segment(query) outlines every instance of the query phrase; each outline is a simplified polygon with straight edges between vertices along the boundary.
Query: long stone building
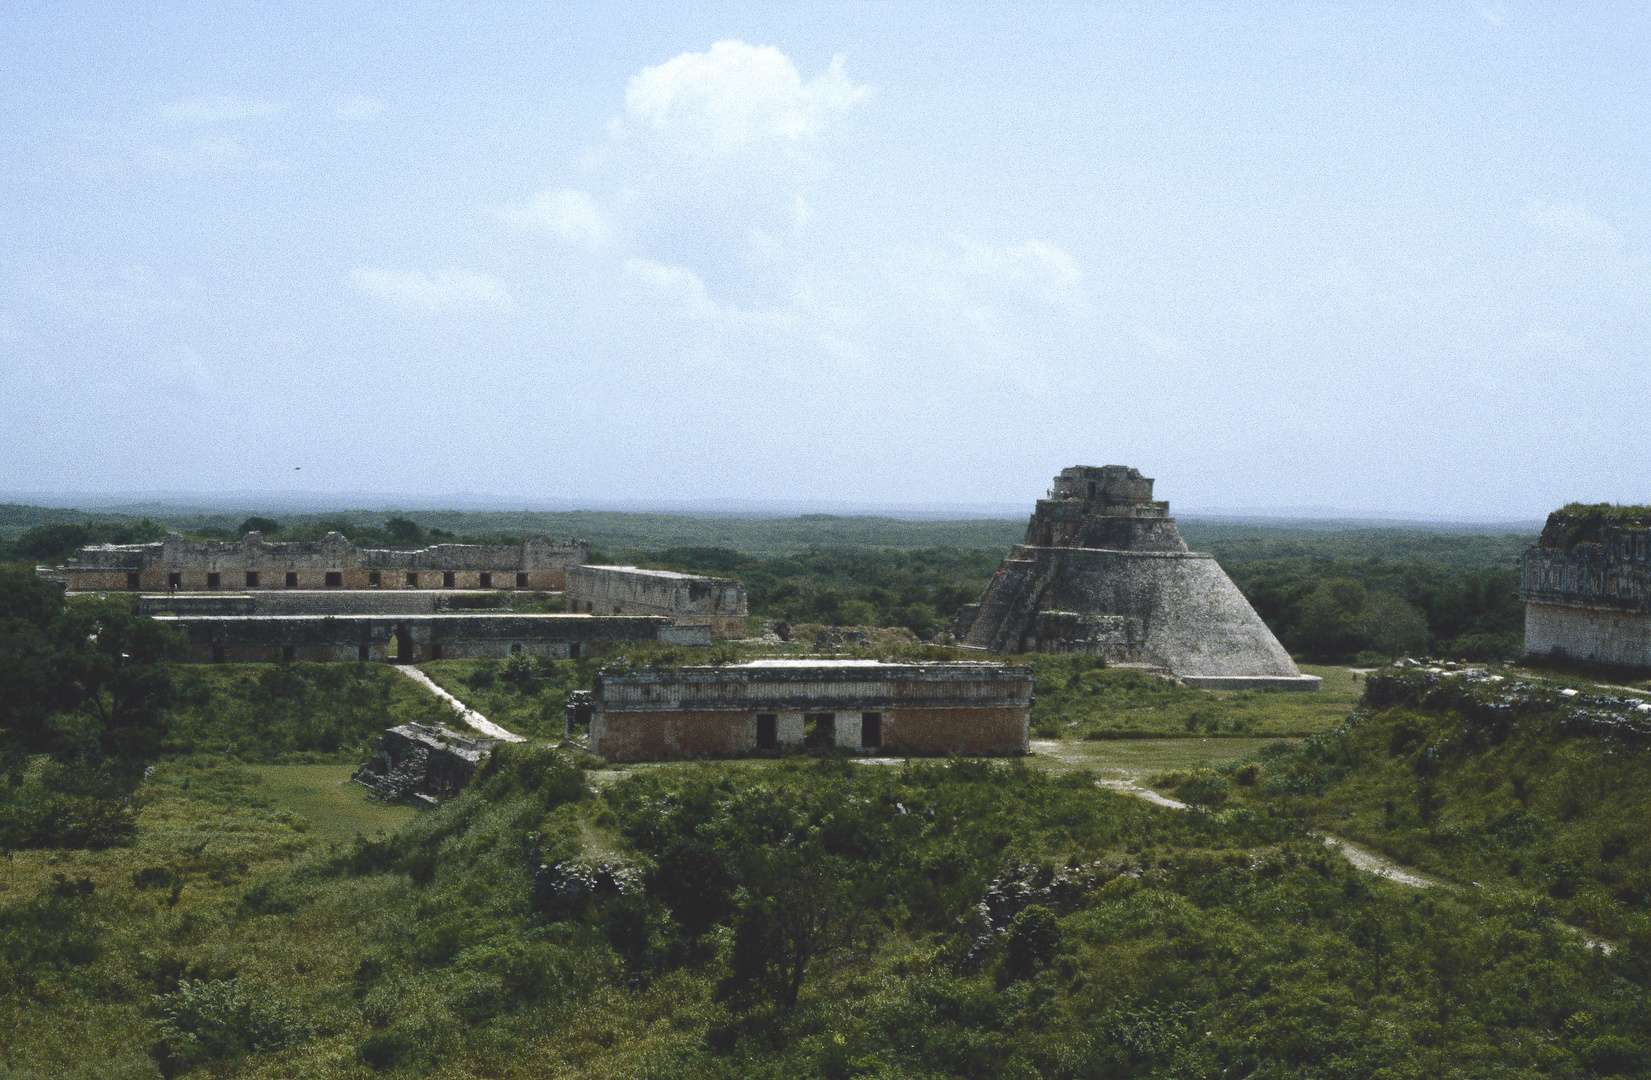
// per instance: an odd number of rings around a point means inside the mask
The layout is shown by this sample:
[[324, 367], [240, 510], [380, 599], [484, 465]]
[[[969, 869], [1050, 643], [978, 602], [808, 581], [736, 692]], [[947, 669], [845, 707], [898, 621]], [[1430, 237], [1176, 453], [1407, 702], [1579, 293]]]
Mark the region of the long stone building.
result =
[[1549, 516], [1537, 543], [1520, 556], [1520, 599], [1525, 603], [1525, 652], [1531, 660], [1582, 662], [1634, 674], [1651, 670], [1651, 515], [1636, 515], [1604, 506], [1556, 511]]
[[41, 576], [61, 582], [70, 590], [113, 590], [406, 589], [522, 589], [552, 591], [564, 589], [567, 567], [584, 563], [589, 545], [584, 540], [531, 537], [519, 545], [439, 544], [416, 550], [358, 548], [336, 531], [315, 542], [268, 542], [257, 532], [249, 532], [239, 541], [190, 540], [174, 532], [158, 543], [83, 547], [63, 566], [37, 569]]
[[1286, 651], [1211, 555], [1189, 551], [1165, 502], [1152, 500], [1154, 481], [1125, 466], [1076, 467], [1062, 471], [1045, 499], [1038, 500], [1022, 542], [1011, 549], [977, 603], [964, 607], [952, 627], [962, 645], [997, 654], [1032, 652], [1079, 653], [1164, 668], [1186, 683], [1210, 688], [1274, 687], [1284, 689], [1318, 689], [1321, 679], [1301, 674]]
[[182, 660], [197, 663], [343, 662], [347, 661], [413, 663], [445, 659], [504, 658], [516, 653], [557, 659], [580, 658], [595, 641], [661, 641], [686, 645], [710, 645], [709, 633], [704, 627], [677, 627], [664, 617], [494, 613], [490, 612], [423, 615], [364, 614], [316, 615], [167, 614], [154, 616], [157, 622], [181, 632], [188, 643]]
[[748, 605], [744, 586], [733, 580], [634, 567], [583, 564], [567, 569], [565, 594], [570, 611], [605, 614], [643, 614], [668, 616], [678, 625], [708, 626], [713, 637], [720, 639], [744, 638]]
[[601, 672], [593, 686], [589, 749], [612, 761], [631, 761], [740, 756], [833, 747], [857, 753], [1014, 754], [1025, 753], [1034, 675], [1030, 667], [982, 663], [897, 664], [865, 660], [797, 660], [757, 660], [740, 665]]

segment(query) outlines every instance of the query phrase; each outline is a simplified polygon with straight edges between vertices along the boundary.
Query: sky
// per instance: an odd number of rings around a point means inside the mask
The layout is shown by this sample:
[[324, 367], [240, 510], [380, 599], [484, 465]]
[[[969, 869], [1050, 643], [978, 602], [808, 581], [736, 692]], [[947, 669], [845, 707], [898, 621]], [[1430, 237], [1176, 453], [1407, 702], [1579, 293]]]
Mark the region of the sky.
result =
[[270, 491], [317, 498], [374, 491], [427, 500], [479, 492], [503, 506], [757, 504], [1023, 507], [1067, 465], [1128, 464], [1153, 477], [1173, 510], [1530, 520], [1568, 501], [1651, 502], [1651, 276], [1651, 16], [1641, 4], [510, 4], [167, 4], [12, 3], [0, 28], [0, 487], [5, 496]]

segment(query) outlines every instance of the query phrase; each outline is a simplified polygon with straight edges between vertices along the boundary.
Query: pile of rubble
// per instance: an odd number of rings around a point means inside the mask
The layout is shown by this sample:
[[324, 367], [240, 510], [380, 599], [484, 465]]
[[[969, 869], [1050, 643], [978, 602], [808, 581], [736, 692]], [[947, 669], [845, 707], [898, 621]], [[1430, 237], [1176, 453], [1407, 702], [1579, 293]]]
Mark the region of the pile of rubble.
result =
[[1562, 735], [1610, 738], [1635, 749], [1651, 744], [1651, 694], [1585, 692], [1542, 681], [1491, 673], [1483, 668], [1448, 662], [1406, 659], [1367, 675], [1363, 705], [1374, 708], [1407, 707], [1438, 711], [1453, 710], [1470, 723], [1504, 735], [1515, 729], [1552, 731]]
[[387, 730], [376, 742], [369, 758], [351, 778], [366, 787], [385, 802], [405, 802], [427, 808], [455, 795], [467, 785], [479, 765], [490, 755], [499, 740], [467, 738], [445, 728], [409, 723]]

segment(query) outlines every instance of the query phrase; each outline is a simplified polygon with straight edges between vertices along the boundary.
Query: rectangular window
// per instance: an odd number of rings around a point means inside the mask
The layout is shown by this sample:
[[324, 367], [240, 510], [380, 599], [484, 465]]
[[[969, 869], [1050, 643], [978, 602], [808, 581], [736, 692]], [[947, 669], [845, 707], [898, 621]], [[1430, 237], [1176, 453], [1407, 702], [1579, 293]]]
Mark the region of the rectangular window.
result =
[[479, 576], [479, 588], [492, 588], [492, 575], [488, 572], [481, 572]]
[[282, 650], [282, 660], [285, 662], [293, 662], [295, 659], [295, 646], [284, 646]]
[[528, 587], [528, 575], [525, 573], [517, 573], [515, 577], [516, 583], [516, 588], [520, 589], [524, 589]]
[[341, 572], [335, 571], [325, 572], [325, 587], [342, 587], [342, 576]]
[[254, 571], [249, 571], [245, 573], [245, 583], [247, 588], [255, 588], [259, 586], [259, 573]]
[[381, 572], [372, 570], [369, 574], [369, 585], [376, 588], [381, 586]]
[[219, 645], [212, 646], [212, 662], [215, 664], [220, 664], [225, 662], [225, 651], [223, 646]]
[[827, 748], [835, 745], [835, 717], [833, 713], [805, 714], [805, 734], [804, 745], [808, 748]]
[[759, 714], [756, 719], [756, 748], [760, 750], [778, 750], [777, 727], [777, 714]]
[[287, 572], [285, 575], [285, 588], [296, 588], [298, 584], [298, 576], [296, 572]]
[[126, 576], [127, 588], [133, 590], [140, 588], [140, 577], [138, 573], [134, 572], [128, 572]]
[[450, 589], [455, 588], [455, 573], [450, 571], [443, 573], [443, 588]]
[[861, 729], [861, 746], [865, 748], [876, 748], [882, 745], [881, 714], [874, 712], [867, 712], [862, 714]]
[[220, 588], [220, 574], [216, 572], [209, 572], [207, 575], [207, 589], [212, 590], [216, 590]]
[[405, 582], [407, 587], [414, 588], [418, 587], [418, 574], [415, 572], [408, 572], [405, 576]]

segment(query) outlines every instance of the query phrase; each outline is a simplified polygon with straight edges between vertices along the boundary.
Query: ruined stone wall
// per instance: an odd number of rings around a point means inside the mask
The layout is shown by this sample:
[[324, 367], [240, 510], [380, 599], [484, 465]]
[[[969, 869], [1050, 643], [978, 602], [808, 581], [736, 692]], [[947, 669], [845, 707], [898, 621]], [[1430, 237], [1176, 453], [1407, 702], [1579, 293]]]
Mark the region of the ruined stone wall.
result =
[[336, 531], [316, 542], [266, 542], [254, 531], [239, 541], [190, 541], [175, 532], [158, 544], [83, 547], [66, 565], [37, 571], [73, 590], [162, 590], [381, 589], [502, 589], [561, 590], [568, 566], [583, 563], [589, 545], [583, 540], [532, 537], [520, 545], [441, 544], [417, 550], [358, 549]]
[[319, 662], [375, 661], [422, 662], [433, 659], [504, 658], [516, 653], [561, 659], [579, 655], [596, 640], [650, 641], [671, 628], [667, 619], [637, 616], [444, 614], [419, 616], [350, 615], [330, 616], [304, 615], [157, 615], [157, 621], [184, 632], [187, 643], [184, 661], [200, 663], [273, 662], [300, 660]]
[[623, 566], [586, 565], [568, 568], [565, 594], [571, 610], [595, 613], [664, 615], [683, 626], [706, 626], [717, 639], [744, 638], [748, 605], [744, 586], [731, 580]]
[[1572, 660], [1638, 671], [1651, 670], [1651, 538], [1651, 522], [1633, 518], [1607, 518], [1602, 515], [1574, 515], [1558, 512], [1550, 515], [1538, 543], [1520, 556], [1520, 599], [1526, 603], [1525, 653], [1532, 658]]
[[173, 592], [146, 594], [139, 596], [139, 611], [143, 614], [262, 614], [266, 615], [417, 614], [433, 614], [439, 611], [442, 600], [456, 591], [415, 589], [367, 590], [330, 589], [316, 590], [281, 589], [228, 593], [206, 592]]
[[1641, 613], [1575, 605], [1559, 605], [1526, 601], [1525, 648], [1529, 658], [1559, 661], [1577, 661], [1639, 672], [1651, 669], [1651, 616]]

